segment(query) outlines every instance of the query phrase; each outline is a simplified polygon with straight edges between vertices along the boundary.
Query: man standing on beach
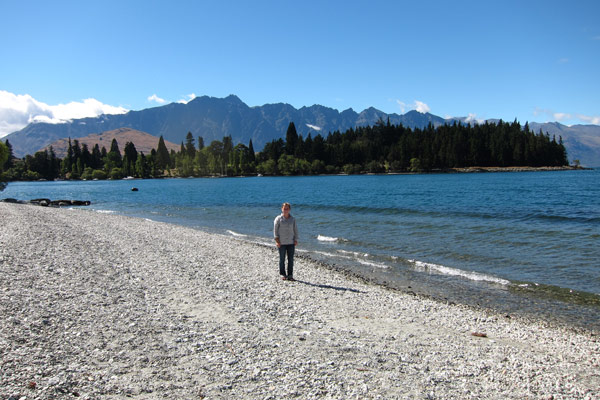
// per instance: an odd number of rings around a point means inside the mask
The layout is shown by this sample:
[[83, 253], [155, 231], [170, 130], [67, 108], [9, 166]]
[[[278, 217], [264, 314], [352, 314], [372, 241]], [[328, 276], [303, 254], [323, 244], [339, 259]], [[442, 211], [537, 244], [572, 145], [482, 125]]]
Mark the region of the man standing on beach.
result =
[[[291, 206], [289, 203], [285, 202], [282, 206], [282, 213], [274, 219], [274, 238], [279, 251], [279, 266], [280, 274], [283, 280], [287, 280], [294, 281], [293, 274], [293, 261], [296, 244], [297, 246], [298, 232], [295, 218], [290, 214]], [[285, 267], [285, 259], [287, 253], [288, 263], [287, 274]]]

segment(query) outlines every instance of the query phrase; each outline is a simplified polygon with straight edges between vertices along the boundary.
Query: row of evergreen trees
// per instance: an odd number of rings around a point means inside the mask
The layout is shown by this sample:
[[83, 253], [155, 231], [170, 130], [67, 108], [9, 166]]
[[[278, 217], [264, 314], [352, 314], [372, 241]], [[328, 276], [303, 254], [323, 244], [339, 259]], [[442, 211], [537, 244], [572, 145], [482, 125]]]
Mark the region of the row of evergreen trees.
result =
[[10, 144], [6, 142], [10, 155], [4, 165], [4, 178], [10, 180], [55, 179], [118, 179], [128, 176], [143, 178], [170, 176], [234, 176], [258, 174], [269, 175], [300, 175], [330, 173], [372, 173], [414, 171], [431, 171], [473, 166], [567, 166], [567, 154], [561, 138], [550, 138], [548, 134], [532, 132], [527, 124], [523, 127], [517, 122], [507, 123], [502, 121], [471, 126], [460, 124], [446, 125], [434, 128], [431, 124], [423, 129], [413, 129], [380, 121], [377, 125], [350, 129], [343, 133], [336, 131], [324, 137], [318, 134], [313, 138], [310, 132], [306, 138], [298, 135], [293, 122], [289, 124], [285, 137], [267, 143], [261, 152], [255, 153], [251, 139], [248, 145], [238, 144], [234, 146], [231, 136], [225, 136], [222, 141], [215, 140], [206, 147], [201, 136], [196, 143], [192, 133], [188, 133], [178, 152], [168, 150], [161, 135], [157, 148], [147, 155], [138, 152], [133, 143], [127, 141], [122, 155], [116, 140], [112, 141], [110, 151], [95, 145], [91, 151], [76, 140], [69, 140], [67, 155], [62, 159], [57, 158], [52, 148], [29, 155], [19, 162], [13, 158]]
[[8, 140], [6, 144], [11, 154], [5, 165], [4, 179], [9, 180], [33, 180], [44, 179], [48, 180], [61, 179], [119, 179], [129, 175], [147, 178], [159, 176], [151, 159], [142, 153], [138, 154], [133, 143], [127, 142], [124, 149], [124, 156], [120, 152], [117, 141], [113, 139], [110, 150], [102, 149], [96, 144], [91, 152], [86, 144], [80, 145], [78, 140], [69, 141], [67, 155], [62, 159], [57, 157], [52, 147], [36, 152], [33, 156], [27, 155], [21, 161], [12, 156], [12, 149]]
[[8, 141], [4, 144], [7, 148], [9, 155], [4, 165], [3, 179], [11, 181], [23, 180], [86, 179], [120, 179], [125, 177], [150, 178], [169, 176], [222, 176], [249, 175], [255, 173], [255, 154], [251, 140], [248, 147], [240, 143], [234, 147], [231, 136], [224, 137], [222, 141], [214, 141], [205, 148], [202, 136], [198, 138], [198, 147], [196, 147], [194, 137], [188, 132], [184, 145], [183, 141], [179, 152], [167, 149], [163, 137], [159, 138], [157, 148], [152, 150], [149, 155], [137, 151], [133, 142], [127, 142], [121, 154], [117, 140], [113, 139], [109, 151], [97, 144], [90, 150], [86, 144], [82, 144], [76, 139], [69, 142], [66, 156], [61, 159], [57, 156], [52, 147], [26, 156], [21, 160], [16, 159], [12, 152], [12, 147]]
[[530, 166], [562, 166], [568, 164], [567, 154], [561, 138], [557, 141], [540, 131], [537, 135], [529, 129], [528, 123], [523, 128], [518, 122], [506, 123], [502, 121], [473, 126], [460, 124], [446, 125], [435, 128], [430, 124], [424, 129], [412, 129], [399, 125], [390, 125], [389, 119], [387, 125], [381, 121], [376, 125], [348, 130], [344, 133], [337, 132], [331, 133], [325, 138], [318, 134], [314, 139], [309, 134], [306, 139], [297, 135], [293, 122], [288, 128], [285, 141], [278, 139], [268, 143], [257, 157], [257, 170], [262, 173], [287, 175], [294, 174], [328, 173], [395, 172], [409, 171], [418, 172], [477, 166], [485, 167]]

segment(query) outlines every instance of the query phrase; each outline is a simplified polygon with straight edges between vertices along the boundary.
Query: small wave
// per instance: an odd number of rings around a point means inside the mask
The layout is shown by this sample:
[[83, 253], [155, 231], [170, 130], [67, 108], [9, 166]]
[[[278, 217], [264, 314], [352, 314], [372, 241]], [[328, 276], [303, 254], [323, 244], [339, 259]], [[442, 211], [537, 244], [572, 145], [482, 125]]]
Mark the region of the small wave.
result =
[[446, 275], [457, 276], [471, 280], [476, 281], [481, 281], [494, 283], [507, 286], [510, 285], [510, 281], [485, 274], [469, 271], [448, 267], [441, 265], [414, 260], [407, 260], [416, 266], [423, 269], [436, 273]]
[[266, 246], [270, 247], [271, 246], [275, 247], [274, 243], [272, 242], [263, 241], [259, 241], [257, 240], [258, 241], [253, 241], [253, 243], [255, 243]]
[[314, 251], [313, 254], [323, 256], [328, 258], [332, 258], [343, 259], [348, 260], [352, 262], [356, 262], [363, 265], [380, 269], [388, 269], [389, 265], [381, 263], [370, 261], [364, 259], [365, 257], [369, 257], [369, 254], [357, 252], [353, 252], [341, 250], [337, 250], [336, 253], [333, 253], [321, 251]]
[[364, 265], [381, 269], [388, 269], [389, 267], [389, 266], [385, 264], [368, 261], [359, 259], [356, 260], [361, 264]]
[[235, 237], [247, 237], [247, 235], [239, 233], [229, 230], [226, 231], [226, 232]]
[[338, 249], [337, 252], [345, 256], [350, 255], [354, 257], [358, 257], [362, 254], [365, 256], [368, 256], [368, 254], [365, 254], [359, 252], [343, 250], [344, 249]]
[[326, 257], [334, 257], [337, 255], [332, 253], [321, 251], [315, 251], [312, 253]]
[[317, 238], [317, 240], [327, 242], [335, 242], [339, 240], [339, 238], [334, 237], [330, 237], [322, 235], [318, 235]]

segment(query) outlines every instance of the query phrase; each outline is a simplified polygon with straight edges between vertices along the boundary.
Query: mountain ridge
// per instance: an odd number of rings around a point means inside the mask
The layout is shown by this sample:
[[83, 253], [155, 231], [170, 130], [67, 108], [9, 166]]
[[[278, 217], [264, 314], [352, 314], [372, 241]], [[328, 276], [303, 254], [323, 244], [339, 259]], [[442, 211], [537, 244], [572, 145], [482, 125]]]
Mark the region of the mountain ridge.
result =
[[[20, 157], [31, 154], [57, 140], [67, 138], [73, 139], [123, 128], [135, 129], [177, 144], [183, 142], [189, 131], [196, 138], [201, 136], [207, 145], [214, 140], [220, 140], [229, 134], [234, 142], [247, 144], [251, 139], [255, 149], [259, 150], [272, 140], [284, 137], [289, 123], [294, 122], [298, 135], [318, 134], [325, 135], [337, 131], [343, 132], [351, 128], [375, 124], [380, 120], [396, 125], [401, 124], [410, 128], [422, 128], [431, 123], [434, 127], [449, 123], [467, 123], [466, 117], [445, 119], [430, 113], [423, 113], [413, 110], [401, 115], [394, 113], [388, 114], [373, 107], [368, 108], [358, 113], [351, 108], [341, 111], [321, 105], [304, 106], [298, 109], [287, 103], [271, 103], [260, 106], [249, 106], [234, 94], [222, 98], [203, 96], [197, 97], [187, 103], [173, 103], [126, 113], [78, 119], [63, 124], [34, 123], [4, 137], [11, 142], [15, 156]], [[562, 136], [568, 151], [570, 160], [579, 159], [583, 166], [600, 166], [600, 125], [588, 128], [568, 127], [558, 123], [529, 123], [530, 128], [536, 132], [541, 129], [545, 132]]]

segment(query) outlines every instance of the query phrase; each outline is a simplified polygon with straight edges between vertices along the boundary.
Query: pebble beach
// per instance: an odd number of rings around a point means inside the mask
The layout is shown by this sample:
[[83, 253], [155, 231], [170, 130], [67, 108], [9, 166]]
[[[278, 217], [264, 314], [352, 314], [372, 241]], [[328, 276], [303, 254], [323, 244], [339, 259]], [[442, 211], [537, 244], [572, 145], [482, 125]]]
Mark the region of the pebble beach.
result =
[[277, 248], [246, 243], [232, 238], [180, 226], [84, 210], [0, 203], [0, 399], [277, 399], [600, 399], [600, 340], [593, 332], [436, 300], [376, 285], [304, 258], [295, 259], [295, 282], [279, 280]]

